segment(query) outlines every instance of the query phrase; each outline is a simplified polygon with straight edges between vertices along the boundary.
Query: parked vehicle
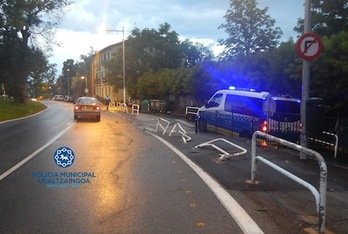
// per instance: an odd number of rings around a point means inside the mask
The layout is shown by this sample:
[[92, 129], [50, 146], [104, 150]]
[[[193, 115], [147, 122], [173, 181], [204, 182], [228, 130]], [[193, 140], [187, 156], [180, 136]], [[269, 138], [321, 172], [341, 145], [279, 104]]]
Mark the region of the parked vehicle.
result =
[[269, 129], [269, 133], [280, 138], [288, 140], [295, 143], [300, 143], [301, 121], [301, 117], [300, 113], [301, 105], [301, 100], [287, 97], [272, 97], [276, 105], [276, 110], [274, 114], [268, 118]]
[[52, 99], [52, 100], [59, 101], [63, 101], [64, 99], [63, 95], [55, 95]]
[[75, 106], [74, 107], [74, 119], [77, 120], [81, 118], [92, 118], [97, 120], [95, 121], [100, 121], [101, 115], [101, 109], [99, 101], [96, 98], [92, 97], [80, 97], [76, 102]]
[[216, 92], [204, 106], [200, 108], [198, 112], [199, 126], [199, 131], [210, 131], [222, 133], [222, 134], [235, 135], [243, 137], [251, 137], [256, 130], [260, 130], [264, 132], [268, 132], [268, 118], [273, 115], [276, 109], [275, 103], [271, 96], [271, 94], [267, 92], [258, 92], [251, 90], [237, 90], [221, 90]]

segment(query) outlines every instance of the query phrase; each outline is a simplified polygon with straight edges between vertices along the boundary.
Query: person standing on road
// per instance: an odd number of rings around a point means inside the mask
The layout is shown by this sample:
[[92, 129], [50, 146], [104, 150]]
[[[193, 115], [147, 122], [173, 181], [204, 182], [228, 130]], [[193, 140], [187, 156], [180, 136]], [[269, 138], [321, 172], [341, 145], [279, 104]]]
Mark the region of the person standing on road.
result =
[[105, 98], [105, 103], [107, 110], [109, 109], [110, 97], [107, 95]]

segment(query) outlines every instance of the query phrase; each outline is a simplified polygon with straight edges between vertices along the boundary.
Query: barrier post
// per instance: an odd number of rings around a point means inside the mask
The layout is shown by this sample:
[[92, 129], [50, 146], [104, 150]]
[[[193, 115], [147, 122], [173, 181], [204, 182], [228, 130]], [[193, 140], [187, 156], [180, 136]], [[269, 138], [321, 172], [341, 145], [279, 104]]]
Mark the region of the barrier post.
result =
[[[317, 152], [300, 145], [296, 144], [260, 131], [255, 131], [252, 137], [251, 161], [251, 179], [254, 184], [255, 182], [255, 177], [257, 168], [256, 163], [257, 160], [262, 162], [281, 173], [289, 178], [302, 185], [311, 191], [315, 198], [316, 202], [316, 208], [318, 216], [319, 222], [319, 229], [320, 233], [324, 233], [325, 229], [326, 203], [327, 176], [327, 168], [326, 163], [323, 157]], [[313, 186], [307, 182], [269, 161], [260, 156], [256, 156], [256, 141], [258, 135], [269, 140], [274, 141], [280, 144], [296, 150], [303, 154], [305, 154], [314, 157], [318, 161], [320, 170], [320, 186], [319, 191]]]

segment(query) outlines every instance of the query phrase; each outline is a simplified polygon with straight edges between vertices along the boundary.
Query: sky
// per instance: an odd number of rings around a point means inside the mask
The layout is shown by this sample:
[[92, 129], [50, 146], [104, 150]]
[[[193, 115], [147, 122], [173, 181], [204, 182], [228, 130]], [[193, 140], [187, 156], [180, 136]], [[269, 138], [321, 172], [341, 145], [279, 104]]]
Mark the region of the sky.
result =
[[[225, 19], [223, 18], [230, 6], [230, 0], [129, 0], [125, 1], [115, 0], [75, 0], [75, 3], [67, 7], [65, 15], [55, 34], [55, 40], [59, 42], [60, 46], [54, 46], [52, 56], [49, 61], [56, 64], [58, 75], [61, 74], [63, 62], [69, 59], [74, 59], [75, 62], [80, 61], [80, 55], [86, 55], [93, 50], [98, 51], [108, 46], [122, 41], [122, 28], [126, 39], [129, 36], [132, 29], [137, 28], [141, 30], [146, 28], [158, 30], [160, 24], [167, 22], [171, 25], [171, 29], [177, 32], [182, 40], [187, 39], [193, 42], [199, 42], [212, 49], [216, 55], [223, 49], [217, 45], [219, 39], [226, 39], [228, 35], [221, 29], [217, 29], [220, 25], [225, 23]], [[280, 27], [283, 32], [282, 41], [286, 41], [292, 36], [295, 40], [297, 35], [293, 30], [297, 23], [298, 18], [304, 18], [304, 0], [257, 0], [258, 4], [258, 8], [262, 8], [268, 7], [268, 15], [276, 20], [275, 26]], [[113, 30], [117, 32], [103, 32], [106, 30]]]

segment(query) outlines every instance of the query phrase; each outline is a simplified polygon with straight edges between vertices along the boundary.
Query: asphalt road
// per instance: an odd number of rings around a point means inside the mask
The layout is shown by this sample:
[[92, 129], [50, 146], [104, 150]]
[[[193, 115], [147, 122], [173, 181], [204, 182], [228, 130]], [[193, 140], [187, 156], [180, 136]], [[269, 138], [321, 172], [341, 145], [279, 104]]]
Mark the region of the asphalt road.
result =
[[[45, 103], [49, 108], [41, 114], [26, 119], [0, 124], [0, 187], [2, 196], [0, 198], [1, 216], [0, 233], [263, 233], [314, 233], [318, 225], [315, 202], [312, 194], [305, 188], [263, 165], [258, 165], [257, 184], [250, 184], [250, 140], [241, 138], [224, 137], [230, 141], [247, 150], [247, 153], [221, 162], [215, 149], [195, 147], [199, 144], [221, 136], [207, 133], [194, 134], [194, 124], [172, 116], [161, 116], [141, 114], [137, 117], [126, 113], [103, 111], [101, 122], [85, 121], [73, 122], [72, 105], [67, 103], [50, 101]], [[345, 233], [348, 228], [348, 182], [347, 169], [328, 164], [328, 185], [326, 213], [326, 233]], [[278, 147], [258, 147], [257, 152], [265, 157], [318, 187], [319, 183], [319, 172], [318, 163], [312, 160], [300, 160], [296, 153]], [[64, 146], [72, 149], [75, 155], [75, 161], [71, 167], [61, 168], [56, 165], [53, 158], [57, 149]], [[84, 183], [74, 183], [52, 184], [49, 179], [71, 179], [70, 172], [79, 174]], [[192, 139], [185, 144], [178, 132], [167, 134], [178, 122]], [[161, 117], [171, 122], [165, 134], [160, 129], [156, 132], [156, 125]], [[229, 152], [237, 152], [241, 150], [222, 143], [216, 144]], [[23, 159], [29, 159], [24, 164]]]
[[[317, 233], [319, 228], [319, 222], [315, 199], [312, 193], [306, 188], [262, 163], [257, 163], [256, 184], [250, 183], [251, 175], [251, 139], [217, 135], [213, 133], [201, 133], [195, 134], [195, 124], [170, 115], [147, 114], [141, 114], [137, 117], [117, 111], [116, 114], [122, 116], [140, 128], [152, 132], [156, 132], [157, 136], [169, 142], [219, 182], [232, 197], [238, 202], [265, 233]], [[348, 165], [341, 165], [328, 161], [326, 179], [327, 190], [325, 196], [326, 203], [325, 210], [325, 233], [346, 233], [348, 229]], [[311, 184], [319, 191], [320, 183], [320, 168], [316, 159], [301, 160], [298, 152], [270, 143], [265, 147], [256, 147], [256, 154], [270, 161]], [[219, 160], [219, 152], [211, 147], [196, 148], [201, 144], [219, 138], [223, 138], [247, 150], [246, 154], [236, 156], [224, 161]], [[231, 154], [241, 152], [238, 148], [229, 145], [221, 141], [216, 141], [215, 145]], [[170, 134], [171, 130], [176, 130], [179, 123], [192, 139], [185, 144], [182, 137], [177, 131]], [[164, 135], [161, 127], [157, 127], [157, 132], [155, 131], [157, 123], [166, 126], [162, 119], [169, 121], [169, 125]]]
[[[198, 233], [243, 233], [236, 222], [208, 187], [188, 165], [171, 150], [145, 131], [141, 130], [125, 119], [103, 110], [101, 122], [87, 121], [73, 122], [72, 105], [67, 103], [47, 102], [48, 109], [37, 116], [12, 122], [0, 124], [1, 138], [1, 173], [0, 188], [1, 192], [0, 203], [1, 211], [0, 233]], [[57, 166], [54, 159], [57, 149], [67, 147], [74, 152], [74, 162], [70, 167], [62, 168]], [[29, 156], [32, 158], [9, 174], [4, 176], [5, 172]], [[69, 182], [70, 179], [77, 179], [81, 182]]]

